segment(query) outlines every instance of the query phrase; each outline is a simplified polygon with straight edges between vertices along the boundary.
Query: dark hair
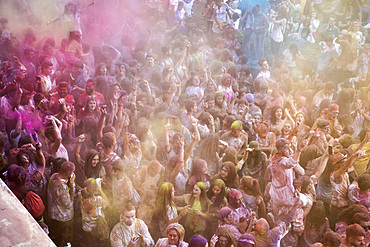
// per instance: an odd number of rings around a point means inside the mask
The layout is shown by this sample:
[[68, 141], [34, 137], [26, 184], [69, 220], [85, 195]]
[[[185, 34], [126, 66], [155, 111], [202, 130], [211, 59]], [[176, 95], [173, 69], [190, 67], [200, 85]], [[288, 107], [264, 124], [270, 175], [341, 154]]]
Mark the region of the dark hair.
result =
[[368, 214], [368, 210], [365, 206], [357, 204], [354, 205], [344, 210], [339, 214], [338, 221], [341, 221], [349, 225], [353, 223], [353, 218], [355, 214], [360, 213], [364, 213]]
[[281, 109], [282, 111], [282, 118], [280, 119], [284, 119], [284, 108], [282, 106], [278, 105], [274, 106], [271, 110], [271, 123], [273, 124], [277, 124], [276, 120], [277, 121], [275, 114], [278, 109]]
[[187, 112], [190, 112], [192, 107], [196, 104], [196, 102], [192, 100], [189, 99], [185, 101], [185, 108]]
[[9, 166], [7, 170], [7, 178], [8, 182], [12, 183], [15, 187], [21, 186], [25, 184], [27, 177], [27, 173], [23, 167], [13, 164]]
[[324, 236], [322, 242], [324, 246], [336, 247], [340, 247], [341, 245], [341, 237], [336, 233], [330, 230], [324, 234]]
[[348, 227], [346, 231], [346, 238], [348, 239], [349, 237], [356, 238], [360, 236], [365, 236], [365, 230], [358, 224], [356, 223], [349, 226]]
[[[101, 162], [99, 152], [94, 149], [90, 149], [86, 155], [86, 159], [84, 169], [86, 178], [98, 178], [101, 170], [102, 165]], [[99, 156], [99, 160], [98, 164], [94, 167], [91, 165], [92, 161], [97, 154]]]
[[370, 174], [363, 174], [359, 176], [357, 180], [359, 188], [360, 188], [360, 191], [365, 191], [369, 189], [370, 187]]
[[113, 145], [115, 138], [116, 138], [114, 133], [110, 132], [104, 134], [101, 140], [105, 148], [106, 147], [111, 147]]
[[63, 175], [67, 174], [67, 173], [75, 170], [75, 166], [72, 162], [66, 161], [61, 165], [61, 167], [59, 173], [59, 174]]
[[324, 224], [325, 224], [326, 220], [326, 216], [324, 203], [321, 201], [318, 201], [314, 202], [312, 207], [306, 218], [306, 227], [309, 227], [306, 229], [310, 229], [312, 226], [317, 229]]

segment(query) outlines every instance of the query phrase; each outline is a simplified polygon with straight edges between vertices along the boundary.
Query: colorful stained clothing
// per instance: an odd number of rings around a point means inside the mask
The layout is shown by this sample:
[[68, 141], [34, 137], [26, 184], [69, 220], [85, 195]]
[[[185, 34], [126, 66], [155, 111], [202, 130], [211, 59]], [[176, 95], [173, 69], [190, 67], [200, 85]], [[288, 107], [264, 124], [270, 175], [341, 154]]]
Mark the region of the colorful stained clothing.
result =
[[230, 146], [235, 148], [238, 154], [242, 147], [247, 145], [248, 143], [248, 138], [243, 132], [242, 135], [240, 138], [237, 138], [233, 137], [231, 132], [227, 132], [221, 136], [221, 140], [226, 141], [229, 145]]
[[349, 203], [348, 198], [348, 188], [350, 184], [348, 173], [341, 174], [340, 183], [336, 183], [334, 177], [334, 172], [333, 172], [330, 177], [330, 181], [332, 186], [332, 197], [331, 204], [339, 208], [343, 207], [348, 206]]
[[91, 232], [95, 229], [97, 224], [98, 216], [105, 217], [103, 211], [103, 210], [108, 204], [108, 203], [105, 199], [100, 196], [96, 196], [85, 198], [82, 197], [82, 195], [79, 195], [79, 199], [82, 217], [82, 229], [87, 232]]
[[144, 246], [149, 247], [154, 246], [154, 242], [148, 230], [148, 228], [146, 224], [141, 220], [136, 218], [134, 223], [130, 226], [127, 226], [125, 223], [121, 222], [117, 223], [113, 228], [110, 234], [110, 238], [111, 244], [112, 247], [125, 247], [129, 244], [130, 240], [134, 237], [138, 237], [140, 235], [139, 234], [143, 236], [144, 237], [136, 242], [135, 246]]
[[51, 177], [49, 181], [47, 197], [48, 197], [48, 204], [49, 216], [53, 219], [62, 222], [64, 222], [72, 220], [74, 215], [73, 206], [73, 199], [70, 195], [70, 189], [67, 183], [68, 181], [60, 178], [58, 173], [54, 173]]
[[113, 184], [112, 182], [113, 192], [113, 206], [120, 207], [124, 205], [129, 202], [132, 199], [133, 195], [132, 190], [133, 188], [131, 180], [124, 173], [124, 175], [121, 179], [117, 180], [115, 176], [113, 179]]

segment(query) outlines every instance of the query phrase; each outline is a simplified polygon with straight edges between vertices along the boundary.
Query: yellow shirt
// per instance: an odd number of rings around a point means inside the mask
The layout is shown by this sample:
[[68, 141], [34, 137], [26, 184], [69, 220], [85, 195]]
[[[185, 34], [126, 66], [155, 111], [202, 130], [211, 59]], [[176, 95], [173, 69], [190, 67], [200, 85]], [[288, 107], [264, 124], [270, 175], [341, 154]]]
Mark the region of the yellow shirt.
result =
[[[370, 158], [370, 142], [367, 142], [362, 150], [366, 151], [365, 152], [365, 155], [358, 157], [353, 165], [354, 168], [358, 176], [359, 175], [360, 175], [366, 171]], [[353, 151], [357, 149], [357, 147], [361, 144], [354, 144], [349, 147], [353, 150]]]

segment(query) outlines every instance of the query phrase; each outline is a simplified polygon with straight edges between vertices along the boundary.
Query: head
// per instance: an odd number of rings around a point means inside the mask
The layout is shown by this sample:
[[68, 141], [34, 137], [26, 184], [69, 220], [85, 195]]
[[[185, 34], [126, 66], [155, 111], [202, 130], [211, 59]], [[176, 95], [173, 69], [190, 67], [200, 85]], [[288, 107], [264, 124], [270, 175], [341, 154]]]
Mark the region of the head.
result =
[[224, 224], [232, 224], [233, 222], [233, 217], [231, 208], [227, 207], [223, 207], [219, 212], [219, 220]]
[[86, 86], [86, 93], [89, 95], [93, 95], [93, 94], [95, 90], [96, 83], [93, 79], [89, 79], [88, 81], [87, 79]]
[[[207, 238], [206, 240], [203, 236], [199, 235], [195, 235], [190, 239], [189, 244], [189, 246], [194, 247], [208, 247], [208, 243]], [[220, 0], [215, 0], [218, 1], [222, 1]]]
[[52, 74], [53, 70], [53, 65], [52, 63], [48, 61], [44, 61], [42, 64], [42, 74], [49, 76]]
[[264, 236], [268, 233], [269, 229], [269, 225], [266, 219], [262, 218], [261, 218], [257, 220], [256, 226], [255, 230], [256, 230], [258, 235]]
[[154, 177], [159, 174], [160, 174], [161, 170], [162, 170], [162, 166], [159, 162], [158, 160], [152, 160], [147, 163], [147, 171], [149, 176]]
[[333, 16], [329, 18], [328, 25], [329, 28], [333, 28], [335, 25], [336, 21], [334, 16]]
[[219, 179], [215, 179], [212, 184], [209, 190], [212, 196], [219, 196], [223, 198], [225, 195], [225, 184], [223, 180]]
[[295, 119], [296, 123], [300, 125], [304, 123], [305, 118], [305, 114], [301, 111], [299, 111], [294, 115], [295, 117]]
[[153, 55], [148, 54], [146, 57], [146, 63], [148, 66], [149, 67], [154, 67], [155, 60], [153, 56]]
[[225, 94], [224, 93], [220, 91], [216, 91], [214, 97], [215, 104], [216, 106], [221, 107], [223, 102], [224, 102], [225, 98]]
[[193, 197], [197, 198], [204, 197], [206, 194], [206, 187], [204, 183], [203, 182], [199, 182], [197, 183], [193, 186], [192, 195]]
[[66, 14], [73, 14], [73, 16], [76, 12], [76, 4], [75, 4], [72, 2], [68, 2], [65, 6], [64, 14], [65, 13]]
[[91, 177], [98, 177], [101, 170], [100, 156], [98, 152], [94, 149], [90, 149], [86, 155], [86, 159], [84, 169], [85, 169], [85, 173], [88, 178]]
[[230, 229], [225, 226], [221, 226], [216, 230], [215, 235], [218, 236], [218, 240], [216, 244], [217, 247], [228, 247], [235, 246], [235, 238]]
[[238, 245], [236, 246], [241, 247], [253, 247], [257, 244], [256, 243], [255, 239], [253, 235], [249, 233], [245, 233], [242, 235], [241, 236], [238, 241]]
[[167, 226], [166, 231], [169, 245], [174, 245], [178, 246], [181, 241], [183, 241], [184, 236], [185, 234], [185, 230], [183, 226], [181, 224], [177, 223], [172, 223]]
[[251, 194], [256, 196], [260, 196], [262, 195], [258, 180], [253, 178], [249, 176], [243, 176], [240, 181], [240, 189], [244, 191], [245, 193], [250, 195]]
[[275, 106], [271, 111], [271, 121], [273, 124], [277, 124], [276, 123], [284, 118], [284, 110], [282, 106]]
[[84, 186], [84, 191], [86, 192], [88, 197], [94, 196], [95, 194], [99, 189], [98, 185], [95, 179], [93, 178], [88, 178], [88, 179], [84, 181], [83, 188]]
[[325, 247], [340, 247], [342, 243], [341, 237], [336, 233], [330, 230], [331, 231], [328, 231], [324, 234], [322, 242]]
[[107, 148], [114, 148], [114, 147], [116, 144], [116, 139], [115, 134], [111, 132], [108, 132], [104, 134], [102, 138], [102, 142], [104, 147]]
[[59, 83], [58, 88], [58, 94], [61, 98], [65, 98], [68, 94], [68, 83], [63, 81]]
[[280, 138], [276, 143], [277, 153], [282, 156], [287, 157], [289, 157], [290, 151], [290, 145], [291, 145], [290, 141], [284, 138]]
[[262, 71], [265, 72], [269, 69], [269, 65], [266, 59], [264, 58], [263, 58], [259, 60], [258, 63], [261, 68]]
[[346, 243], [348, 243], [352, 246], [356, 247], [365, 246], [365, 230], [358, 224], [353, 224], [349, 226], [348, 227], [346, 231]]
[[67, 179], [71, 178], [71, 177], [75, 170], [75, 165], [71, 162], [70, 162], [67, 161], [62, 164], [59, 172], [59, 176], [64, 179]]
[[264, 138], [266, 137], [269, 131], [269, 128], [267, 124], [263, 122], [263, 123], [258, 124], [256, 128], [256, 133], [257, 133], [259, 137]]
[[290, 135], [293, 129], [293, 125], [291, 121], [286, 121], [284, 125], [283, 124], [282, 134], [286, 136]]
[[97, 110], [97, 105], [96, 98], [93, 96], [88, 96], [87, 99], [85, 109], [86, 112], [93, 112]]
[[133, 225], [135, 221], [136, 215], [135, 207], [130, 203], [124, 204], [122, 212], [120, 216], [120, 222], [124, 223], [125, 225], [129, 226]]
[[235, 138], [239, 138], [241, 137], [241, 133], [243, 129], [242, 122], [238, 120], [233, 122], [230, 128], [231, 130], [231, 135]]
[[327, 81], [329, 82], [325, 83], [324, 88], [324, 93], [328, 95], [332, 95], [334, 92], [336, 88], [336, 85], [331, 81]]
[[243, 197], [242, 193], [238, 190], [237, 189], [233, 189], [229, 192], [228, 199], [229, 203], [232, 207], [236, 209], [242, 206], [243, 202]]
[[222, 76], [221, 80], [221, 84], [224, 86], [229, 87], [231, 86], [231, 80], [232, 78], [230, 74], [226, 73]]
[[198, 159], [193, 162], [192, 167], [191, 175], [193, 176], [206, 175], [208, 170], [207, 162], [205, 160], [201, 159]]

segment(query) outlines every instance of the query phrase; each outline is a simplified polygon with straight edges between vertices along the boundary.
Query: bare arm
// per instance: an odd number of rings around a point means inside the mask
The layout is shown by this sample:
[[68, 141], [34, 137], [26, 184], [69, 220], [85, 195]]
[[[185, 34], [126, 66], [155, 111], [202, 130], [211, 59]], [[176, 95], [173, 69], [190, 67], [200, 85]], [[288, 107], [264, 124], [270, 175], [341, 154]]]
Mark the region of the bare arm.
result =
[[78, 142], [76, 146], [75, 154], [76, 164], [80, 166], [81, 167], [82, 167], [82, 163], [83, 161], [80, 155], [80, 152], [82, 144], [83, 143], [85, 139], [85, 135], [83, 134], [82, 133], [79, 137]]

